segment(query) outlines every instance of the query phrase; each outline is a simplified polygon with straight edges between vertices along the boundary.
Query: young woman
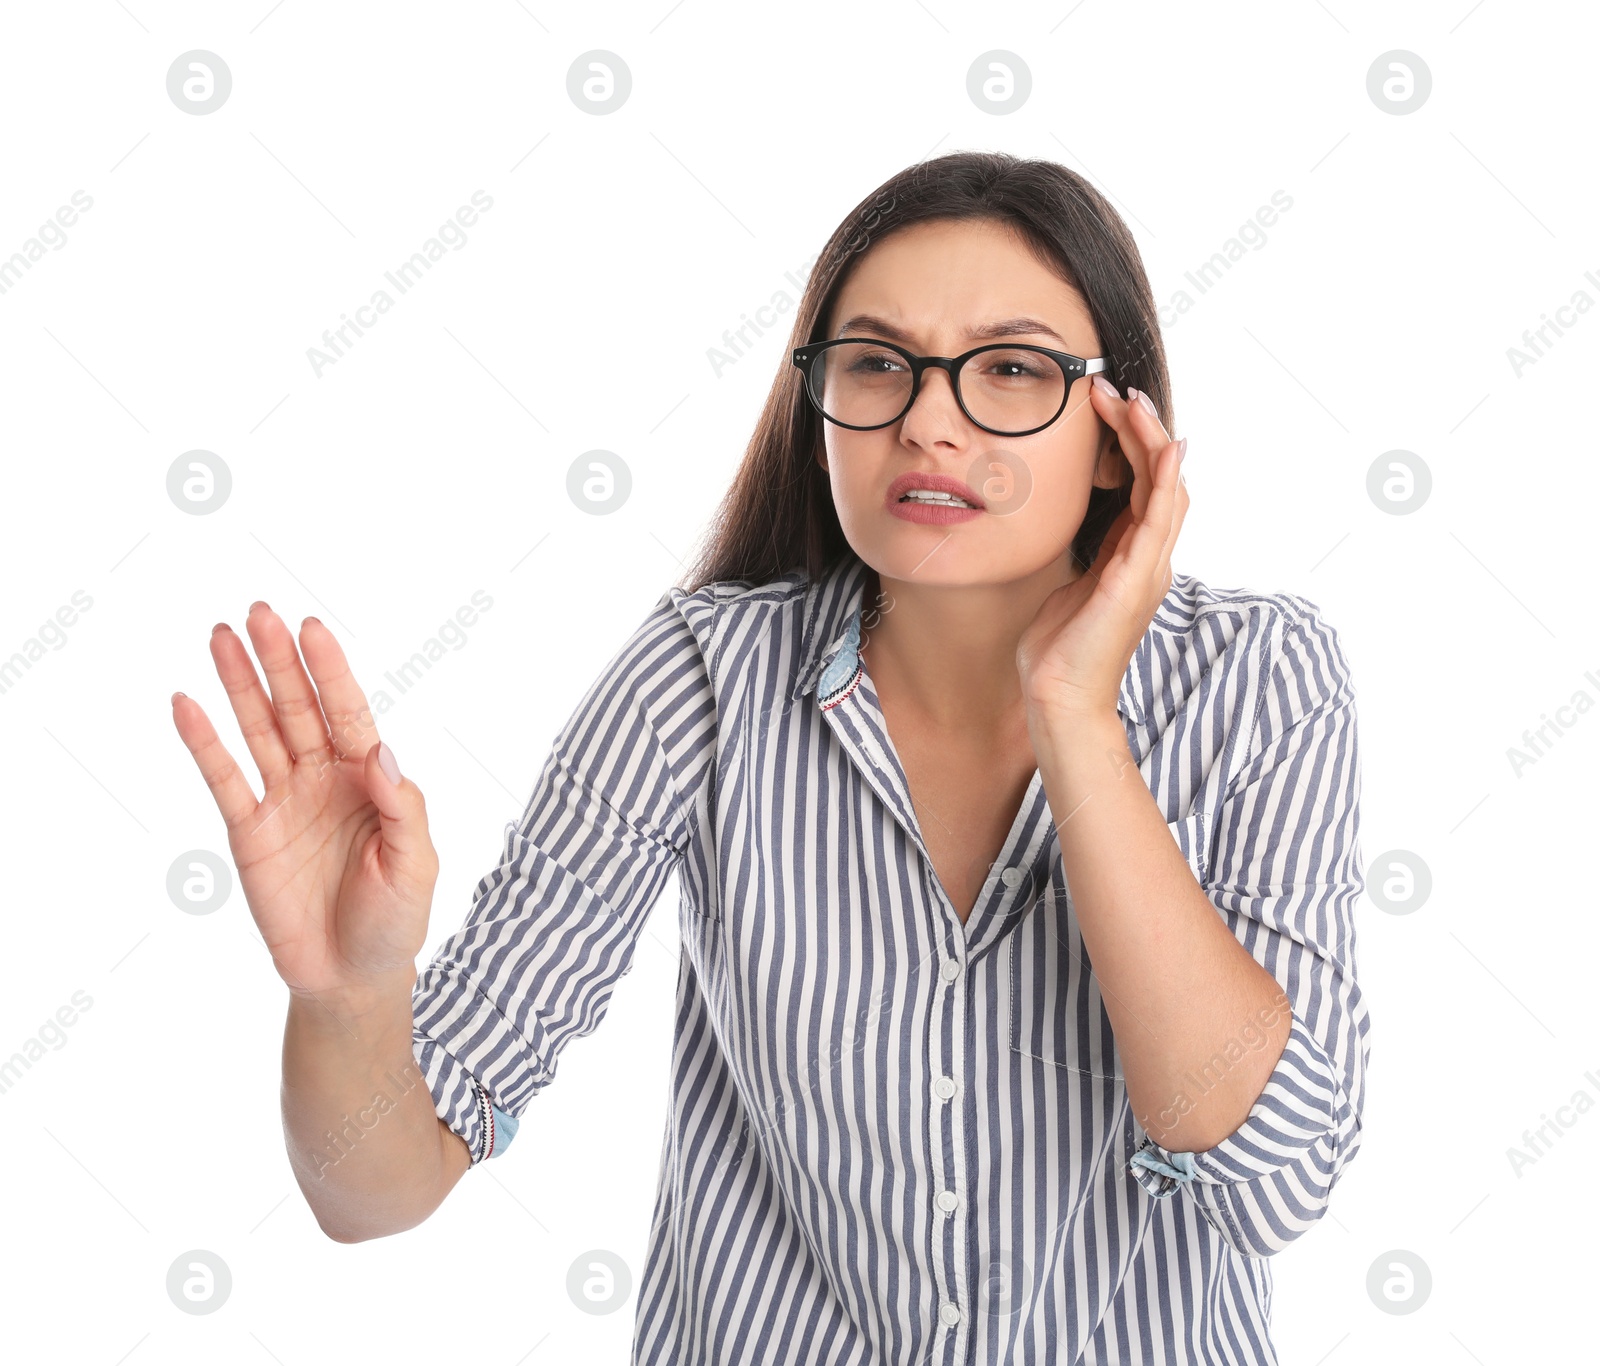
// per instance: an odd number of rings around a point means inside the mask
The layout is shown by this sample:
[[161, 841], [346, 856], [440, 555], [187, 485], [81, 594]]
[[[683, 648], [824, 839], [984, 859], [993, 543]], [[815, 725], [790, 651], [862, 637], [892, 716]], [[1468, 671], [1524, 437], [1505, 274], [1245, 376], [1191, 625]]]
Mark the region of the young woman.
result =
[[1355, 975], [1359, 777], [1351, 675], [1333, 627], [1301, 596], [1217, 588], [1169, 567], [1188, 506], [1152, 295], [1130, 233], [1098, 192], [1058, 164], [963, 152], [906, 169], [857, 206], [820, 254], [759, 427], [690, 582], [667, 590], [569, 718], [464, 925], [417, 975], [437, 868], [420, 791], [400, 773], [331, 632], [308, 617], [298, 642], [264, 603], [248, 623], [272, 696], [225, 625], [212, 634], [214, 660], [266, 788], [259, 802], [194, 700], [174, 698], [174, 721], [219, 802], [249, 905], [290, 991], [283, 1092], [290, 1157], [322, 1229], [343, 1242], [384, 1235], [425, 1220], [469, 1166], [502, 1153], [569, 1041], [595, 1030], [668, 874], [679, 874], [682, 953], [659, 1196], [637, 1295], [635, 1361], [669, 1363], [1272, 1362], [1270, 1256], [1315, 1223], [1360, 1140], [1368, 1018]]

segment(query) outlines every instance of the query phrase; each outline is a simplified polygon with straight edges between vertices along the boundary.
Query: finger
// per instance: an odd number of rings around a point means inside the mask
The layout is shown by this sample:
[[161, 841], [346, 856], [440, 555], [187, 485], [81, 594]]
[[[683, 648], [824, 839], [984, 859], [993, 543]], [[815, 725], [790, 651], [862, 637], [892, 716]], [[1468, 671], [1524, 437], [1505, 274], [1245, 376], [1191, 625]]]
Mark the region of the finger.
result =
[[[1096, 374], [1090, 388], [1095, 410], [1116, 434], [1119, 440], [1129, 440], [1135, 451], [1123, 450], [1132, 462], [1135, 453], [1147, 460], [1172, 439], [1156, 412], [1147, 410], [1143, 400], [1150, 397], [1130, 386], [1124, 398], [1117, 393], [1117, 387], [1102, 374]], [[1155, 401], [1152, 397], [1150, 408], [1155, 409]]]
[[1175, 470], [1164, 461], [1175, 449], [1175, 443], [1170, 443], [1154, 462], [1159, 482], [1151, 489], [1143, 516], [1135, 520], [1119, 545], [1116, 562], [1105, 571], [1104, 578], [1113, 578], [1129, 592], [1144, 593], [1144, 585], [1154, 579], [1161, 564], [1162, 548], [1168, 542], [1175, 500]]
[[1136, 527], [1129, 545], [1129, 552], [1138, 573], [1152, 578], [1166, 561], [1166, 554], [1175, 536], [1178, 498], [1178, 443], [1169, 443], [1160, 451], [1155, 463], [1157, 481], [1151, 489], [1145, 516]]
[[[1155, 411], [1154, 401], [1141, 391], [1130, 388], [1128, 392], [1128, 421], [1137, 434], [1143, 454], [1143, 470], [1145, 478], [1143, 485], [1144, 498], [1148, 498], [1156, 483], [1156, 463], [1162, 450], [1172, 439]], [[1136, 478], [1136, 493], [1139, 486]]]
[[1128, 402], [1103, 374], [1093, 377], [1090, 387], [1091, 403], [1095, 411], [1117, 436], [1120, 448], [1125, 432], [1132, 440], [1132, 428], [1127, 416]]
[[1142, 517], [1145, 500], [1154, 481], [1152, 463], [1156, 453], [1170, 440], [1159, 418], [1146, 411], [1138, 390], [1129, 387], [1125, 398], [1113, 397], [1115, 390], [1109, 383], [1103, 386], [1097, 383], [1092, 386], [1098, 411], [1117, 436], [1119, 445], [1134, 471], [1135, 482], [1131, 501], [1136, 517]]
[[1128, 395], [1130, 402], [1130, 414], [1147, 440], [1149, 452], [1152, 456], [1172, 439], [1155, 408], [1154, 400], [1142, 391], [1130, 389]]
[[300, 639], [303, 656], [314, 680], [336, 753], [341, 758], [364, 759], [368, 749], [378, 742], [379, 737], [367, 698], [351, 672], [341, 646], [332, 632], [318, 618], [308, 617], [302, 625]]
[[[1172, 481], [1173, 513], [1170, 526], [1162, 549], [1162, 562], [1170, 567], [1171, 557], [1190, 504], [1190, 498], [1182, 475], [1182, 458], [1173, 461]], [[1181, 453], [1186, 453], [1187, 437], [1177, 443]]]
[[1130, 600], [1128, 585], [1133, 581], [1129, 560], [1132, 533], [1138, 529], [1130, 509], [1125, 508], [1115, 518], [1102, 540], [1093, 562], [1082, 577], [1092, 580], [1096, 592], [1102, 593], [1132, 620], [1139, 620], [1136, 603]]
[[284, 741], [293, 757], [299, 758], [331, 750], [331, 742], [321, 708], [292, 636], [282, 619], [264, 603], [257, 603], [247, 617], [247, 626], [257, 656], [266, 672], [273, 706]]
[[425, 800], [419, 788], [403, 776], [393, 784], [382, 767], [382, 751], [372, 744], [364, 764], [367, 790], [379, 812], [382, 838], [380, 861], [390, 885], [404, 890], [405, 883], [427, 882], [437, 876], [437, 857], [429, 832]]
[[193, 756], [230, 832], [253, 818], [258, 804], [252, 789], [229, 752], [221, 742], [199, 702], [180, 694], [175, 694], [172, 703], [173, 719], [180, 736]]
[[292, 757], [281, 734], [277, 717], [243, 641], [223, 622], [213, 629], [210, 645], [213, 660], [248, 748], [262, 777], [265, 789], [270, 790], [286, 778], [292, 763]]

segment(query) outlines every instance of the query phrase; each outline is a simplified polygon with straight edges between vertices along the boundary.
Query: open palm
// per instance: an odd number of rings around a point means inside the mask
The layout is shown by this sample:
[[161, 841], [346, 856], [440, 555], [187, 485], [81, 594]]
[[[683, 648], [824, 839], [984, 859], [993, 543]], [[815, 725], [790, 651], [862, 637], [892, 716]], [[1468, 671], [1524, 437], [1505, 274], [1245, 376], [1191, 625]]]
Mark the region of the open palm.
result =
[[1121, 683], [1133, 654], [1172, 584], [1171, 556], [1189, 506], [1189, 496], [1178, 471], [1188, 441], [1171, 442], [1158, 416], [1139, 403], [1112, 396], [1116, 390], [1096, 384], [1092, 390], [1095, 408], [1114, 431], [1135, 475], [1129, 501], [1109, 526], [1093, 564], [1082, 574], [1046, 597], [1019, 641], [1018, 666], [1029, 708], [1105, 715], [1115, 710]]
[[279, 973], [292, 991], [312, 995], [374, 983], [410, 973], [424, 940], [438, 866], [420, 790], [405, 778], [393, 784], [380, 767], [379, 739], [370, 709], [331, 630], [309, 617], [300, 631], [305, 664], [285, 623], [261, 602], [250, 613], [246, 627], [271, 687], [269, 700], [242, 641], [223, 623], [212, 632], [211, 654], [265, 788], [259, 800], [198, 703], [178, 693], [173, 700], [173, 720], [217, 802], [247, 903]]

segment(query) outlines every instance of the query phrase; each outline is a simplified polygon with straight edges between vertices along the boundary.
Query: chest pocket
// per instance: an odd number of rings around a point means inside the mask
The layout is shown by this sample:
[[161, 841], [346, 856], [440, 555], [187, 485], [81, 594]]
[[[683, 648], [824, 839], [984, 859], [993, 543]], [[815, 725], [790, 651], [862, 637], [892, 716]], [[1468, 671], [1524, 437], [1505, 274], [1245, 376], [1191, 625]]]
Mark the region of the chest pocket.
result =
[[[1094, 1077], [1121, 1080], [1121, 1065], [1097, 978], [1090, 967], [1069, 893], [1062, 882], [1052, 884], [1029, 909], [1009, 938], [1009, 1044], [1013, 1051], [1039, 1061]], [[1167, 825], [1198, 880], [1205, 882], [1207, 818], [1201, 811]]]

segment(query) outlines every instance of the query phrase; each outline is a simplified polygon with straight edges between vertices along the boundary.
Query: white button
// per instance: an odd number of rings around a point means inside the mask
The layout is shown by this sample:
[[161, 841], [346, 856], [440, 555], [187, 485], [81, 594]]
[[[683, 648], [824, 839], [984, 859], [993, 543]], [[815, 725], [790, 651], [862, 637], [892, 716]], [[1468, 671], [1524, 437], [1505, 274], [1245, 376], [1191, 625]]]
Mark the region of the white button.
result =
[[941, 1210], [948, 1213], [956, 1209], [959, 1202], [958, 1197], [954, 1191], [946, 1190], [938, 1193], [936, 1197], [936, 1203]]
[[1016, 867], [1008, 867], [1001, 873], [1002, 881], [1007, 887], [1013, 889], [1021, 882], [1023, 875], [1021, 870]]
[[947, 1302], [940, 1307], [940, 1317], [942, 1322], [947, 1325], [954, 1325], [960, 1320], [961, 1314], [958, 1306], [952, 1303]]
[[943, 964], [941, 970], [941, 975], [946, 982], [953, 982], [961, 975], [961, 965], [956, 959], [946, 959]]
[[955, 1095], [957, 1089], [955, 1081], [947, 1076], [941, 1076], [934, 1081], [933, 1085], [934, 1093], [945, 1100]]

